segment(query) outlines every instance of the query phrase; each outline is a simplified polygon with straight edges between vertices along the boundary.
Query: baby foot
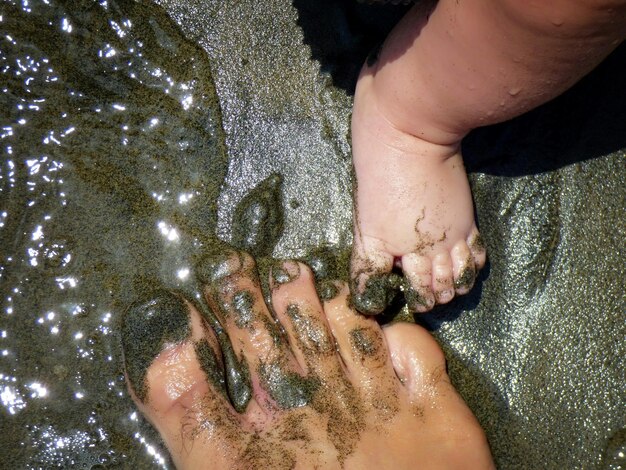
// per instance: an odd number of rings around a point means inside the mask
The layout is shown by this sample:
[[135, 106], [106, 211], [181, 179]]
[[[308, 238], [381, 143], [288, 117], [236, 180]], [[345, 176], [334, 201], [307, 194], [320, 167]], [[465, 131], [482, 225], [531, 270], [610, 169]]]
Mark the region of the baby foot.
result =
[[131, 307], [125, 317], [122, 329], [127, 381], [136, 404], [161, 435], [178, 468], [254, 469], [258, 468], [391, 469], [414, 468], [418, 461], [421, 468], [494, 468], [484, 434], [446, 375], [443, 354], [431, 336], [416, 325], [398, 324], [382, 329], [373, 319], [361, 316], [348, 306], [346, 286], [338, 284], [336, 296], [322, 306], [317, 296], [311, 271], [304, 265], [289, 261], [271, 270], [271, 312], [264, 302], [254, 264], [250, 256], [236, 254], [219, 263], [204, 296], [223, 327], [251, 390], [244, 407], [234, 407], [224, 359], [224, 346], [199, 309], [177, 295], [165, 292]]
[[454, 296], [467, 293], [473, 285], [477, 271], [485, 265], [486, 253], [475, 223], [472, 198], [460, 151], [460, 142], [449, 144], [438, 144], [402, 130], [395, 119], [393, 110], [387, 109], [377, 95], [373, 72], [366, 65], [359, 79], [355, 95], [352, 123], [353, 162], [356, 174], [354, 236], [351, 270], [353, 301], [357, 309], [364, 313], [376, 314], [384, 310], [391, 298], [392, 283], [390, 273], [394, 266], [400, 267], [404, 273], [405, 295], [410, 311], [423, 312], [429, 310], [435, 305], [449, 302]]

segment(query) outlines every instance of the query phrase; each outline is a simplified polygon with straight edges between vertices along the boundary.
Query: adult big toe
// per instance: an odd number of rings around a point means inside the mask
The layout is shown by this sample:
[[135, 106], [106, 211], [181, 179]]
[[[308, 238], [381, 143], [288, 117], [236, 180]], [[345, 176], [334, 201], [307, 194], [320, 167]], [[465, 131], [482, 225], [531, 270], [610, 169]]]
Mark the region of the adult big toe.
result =
[[423, 447], [426, 458], [420, 468], [437, 470], [446, 469], [468, 469], [483, 470], [495, 468], [484, 432], [474, 416], [452, 384], [447, 374], [444, 355], [434, 338], [425, 330], [417, 325], [406, 323], [396, 323], [383, 329], [384, 334], [394, 369], [409, 396], [415, 414], [420, 417], [420, 426], [414, 429], [415, 445]]

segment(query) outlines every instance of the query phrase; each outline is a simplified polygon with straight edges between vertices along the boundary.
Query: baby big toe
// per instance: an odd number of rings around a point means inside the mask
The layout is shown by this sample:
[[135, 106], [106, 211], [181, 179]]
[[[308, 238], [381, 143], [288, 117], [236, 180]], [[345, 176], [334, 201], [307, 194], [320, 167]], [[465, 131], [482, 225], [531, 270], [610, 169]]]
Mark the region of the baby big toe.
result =
[[355, 308], [362, 313], [373, 315], [380, 313], [387, 307], [394, 297], [395, 293], [391, 271], [393, 267], [394, 257], [382, 249], [381, 241], [355, 238], [351, 261], [351, 277], [350, 288], [352, 296], [352, 302]]
[[178, 468], [190, 467], [203, 453], [220, 461], [223, 456], [218, 450], [217, 441], [203, 440], [201, 445], [192, 446], [195, 436], [202, 433], [208, 424], [218, 425], [223, 432], [227, 427], [236, 428], [238, 424], [234, 411], [227, 398], [224, 386], [224, 372], [215, 336], [207, 328], [194, 308], [176, 295], [163, 291], [155, 294], [151, 299], [134, 304], [126, 313], [122, 327], [122, 338], [126, 376], [134, 400], [140, 410], [155, 427], [162, 437]]
[[451, 255], [447, 252], [440, 252], [433, 258], [432, 275], [432, 285], [436, 303], [440, 304], [444, 304], [452, 300], [455, 294], [453, 279], [453, 268]]

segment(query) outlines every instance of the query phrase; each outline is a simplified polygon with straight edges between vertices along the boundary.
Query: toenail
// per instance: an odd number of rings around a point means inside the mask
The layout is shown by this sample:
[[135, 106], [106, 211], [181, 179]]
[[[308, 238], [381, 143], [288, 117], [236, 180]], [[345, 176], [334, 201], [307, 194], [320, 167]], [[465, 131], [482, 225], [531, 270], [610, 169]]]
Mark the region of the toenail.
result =
[[315, 392], [319, 389], [320, 383], [319, 379], [312, 377], [304, 377], [297, 373], [290, 371], [285, 371], [283, 367], [277, 363], [265, 364], [261, 363], [258, 371], [262, 387], [276, 403], [281, 409], [288, 409], [300, 407], [308, 405], [311, 401]]
[[329, 301], [335, 298], [339, 294], [339, 290], [335, 282], [326, 280], [321, 282], [320, 282], [317, 288], [318, 297], [325, 302]]
[[221, 247], [214, 252], [206, 254], [195, 266], [196, 279], [203, 284], [211, 284], [220, 281], [236, 273], [242, 269], [243, 264], [242, 254], [228, 248]]
[[302, 313], [299, 306], [295, 304], [289, 304], [286, 309], [286, 314], [290, 318], [303, 350], [317, 354], [335, 354], [334, 345], [330, 338], [328, 333], [320, 319], [312, 315]]
[[416, 311], [420, 310], [420, 306], [422, 311], [428, 309], [428, 310], [432, 308], [434, 304], [434, 298], [432, 294], [429, 295], [421, 293], [413, 288], [409, 288], [405, 290], [405, 298], [410, 310], [412, 311]]
[[454, 280], [454, 285], [455, 289], [459, 290], [463, 289], [467, 289], [469, 290], [472, 286], [474, 282], [475, 276], [475, 271], [469, 267], [462, 268], [462, 270], [458, 278]]
[[443, 303], [444, 303], [450, 300], [454, 297], [454, 291], [446, 289], [442, 291], [437, 294], [436, 295], [438, 302]]
[[191, 333], [188, 310], [183, 300], [168, 291], [159, 291], [150, 295], [150, 300], [137, 302], [131, 305], [124, 316], [121, 331], [122, 342], [126, 372], [130, 384], [135, 394], [142, 402], [146, 400], [148, 389], [146, 378], [148, 368], [166, 345], [180, 343], [189, 337]]
[[377, 355], [381, 349], [382, 341], [380, 337], [370, 328], [357, 327], [349, 332], [350, 340], [353, 350], [357, 352], [362, 356], [366, 356], [371, 357]]
[[479, 232], [476, 235], [472, 237], [468, 244], [469, 247], [472, 252], [480, 252], [485, 251], [486, 247], [485, 246], [484, 240]]
[[298, 263], [293, 261], [287, 261], [282, 263], [276, 262], [272, 265], [271, 270], [272, 279], [275, 284], [278, 285], [286, 284], [295, 280], [299, 277], [300, 273], [300, 268]]
[[338, 256], [330, 246], [322, 246], [313, 250], [306, 258], [306, 262], [310, 267], [314, 274], [316, 279], [329, 279], [337, 277], [338, 261]]

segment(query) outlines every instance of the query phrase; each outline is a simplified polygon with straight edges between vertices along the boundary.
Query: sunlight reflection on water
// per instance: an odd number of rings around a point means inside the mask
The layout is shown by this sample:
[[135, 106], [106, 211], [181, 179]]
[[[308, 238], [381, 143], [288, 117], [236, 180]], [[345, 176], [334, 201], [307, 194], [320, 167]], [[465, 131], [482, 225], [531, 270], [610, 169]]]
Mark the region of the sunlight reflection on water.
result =
[[167, 460], [153, 432], [136, 415], [126, 391], [116, 330], [119, 312], [141, 290], [158, 283], [184, 289], [191, 279], [188, 259], [203, 241], [201, 234], [214, 233], [215, 213], [214, 204], [226, 167], [219, 111], [205, 53], [187, 41], [159, 7], [128, 2], [6, 1], [0, 11], [0, 147], [2, 154], [0, 171], [0, 404], [8, 419], [0, 419], [5, 450], [20, 456], [13, 464], [32, 467], [154, 464], [167, 467]]

